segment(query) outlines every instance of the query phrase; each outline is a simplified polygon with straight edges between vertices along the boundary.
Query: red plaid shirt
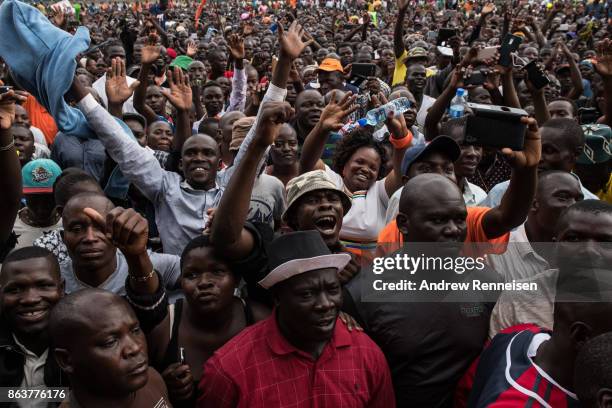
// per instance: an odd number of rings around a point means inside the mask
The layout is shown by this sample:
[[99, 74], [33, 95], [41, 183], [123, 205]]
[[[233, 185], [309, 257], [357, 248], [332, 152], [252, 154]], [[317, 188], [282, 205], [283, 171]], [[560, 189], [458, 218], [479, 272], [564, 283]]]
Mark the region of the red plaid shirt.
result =
[[199, 387], [202, 393], [198, 401], [198, 407], [300, 408], [313, 407], [346, 408], [369, 407], [392, 408], [396, 406], [389, 368], [383, 354], [376, 344], [365, 334], [357, 331], [349, 332], [344, 324], [338, 319], [333, 337], [325, 347], [318, 360], [291, 345], [281, 334], [274, 316], [244, 330], [221, 348], [206, 362]]

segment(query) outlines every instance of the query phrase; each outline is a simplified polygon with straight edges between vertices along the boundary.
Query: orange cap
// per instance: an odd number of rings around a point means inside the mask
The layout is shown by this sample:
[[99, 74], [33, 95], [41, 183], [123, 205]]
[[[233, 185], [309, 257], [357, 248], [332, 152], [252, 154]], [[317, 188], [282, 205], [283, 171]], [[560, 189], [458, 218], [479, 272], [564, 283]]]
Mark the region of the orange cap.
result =
[[343, 68], [340, 61], [336, 59], [332, 58], [327, 58], [322, 61], [323, 62], [319, 65], [318, 70], [329, 72], [333, 72], [338, 71], [342, 73], [344, 73]]

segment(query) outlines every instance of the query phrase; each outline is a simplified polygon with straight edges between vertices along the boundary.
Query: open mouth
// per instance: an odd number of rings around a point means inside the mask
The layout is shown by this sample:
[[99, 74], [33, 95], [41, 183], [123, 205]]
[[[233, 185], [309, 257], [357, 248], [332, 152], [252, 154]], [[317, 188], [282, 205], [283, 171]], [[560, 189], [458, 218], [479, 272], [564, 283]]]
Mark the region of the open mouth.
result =
[[328, 328], [333, 325], [337, 317], [333, 316], [329, 316], [331, 317], [326, 317], [318, 320], [315, 324], [318, 327], [324, 329]]
[[48, 311], [48, 309], [39, 309], [37, 310], [32, 310], [24, 311], [17, 313], [17, 314], [21, 320], [24, 320], [30, 322], [36, 322], [41, 320], [47, 315]]
[[356, 175], [356, 179], [361, 182], [366, 182], [370, 179], [369, 178], [366, 174], [364, 174], [361, 173]]
[[322, 217], [316, 220], [315, 223], [316, 228], [322, 233], [326, 235], [333, 234], [336, 229], [337, 222], [335, 218], [331, 216], [325, 216], [327, 217]]

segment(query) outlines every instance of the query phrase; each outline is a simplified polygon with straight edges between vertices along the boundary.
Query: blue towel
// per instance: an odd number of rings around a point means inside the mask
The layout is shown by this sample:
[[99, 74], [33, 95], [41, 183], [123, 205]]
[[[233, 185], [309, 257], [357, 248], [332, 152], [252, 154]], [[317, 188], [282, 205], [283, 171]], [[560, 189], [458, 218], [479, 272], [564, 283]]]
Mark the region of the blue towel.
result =
[[67, 134], [85, 138], [92, 137], [92, 133], [82, 112], [69, 106], [64, 99], [65, 93], [70, 89], [76, 67], [76, 56], [89, 48], [90, 41], [88, 29], [80, 26], [74, 36], [54, 26], [39, 10], [24, 3], [14, 0], [5, 0], [0, 7], [0, 54], [10, 69], [13, 77], [18, 84], [34, 96], [54, 118], [59, 130]]

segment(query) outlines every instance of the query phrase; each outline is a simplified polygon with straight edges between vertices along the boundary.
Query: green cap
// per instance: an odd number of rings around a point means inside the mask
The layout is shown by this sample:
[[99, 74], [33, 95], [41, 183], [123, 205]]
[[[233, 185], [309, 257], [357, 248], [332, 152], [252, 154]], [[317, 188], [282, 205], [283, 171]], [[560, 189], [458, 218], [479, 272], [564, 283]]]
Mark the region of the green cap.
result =
[[183, 55], [179, 55], [181, 56], [178, 56], [171, 62], [170, 67], [174, 67], [177, 66], [186, 71], [188, 70], [189, 65], [193, 62], [193, 58]]
[[593, 164], [604, 163], [612, 159], [612, 152], [610, 142], [612, 138], [612, 130], [609, 126], [601, 124], [589, 124], [582, 126], [585, 136], [585, 142], [583, 150], [581, 154], [577, 159], [577, 163], [582, 164]]

